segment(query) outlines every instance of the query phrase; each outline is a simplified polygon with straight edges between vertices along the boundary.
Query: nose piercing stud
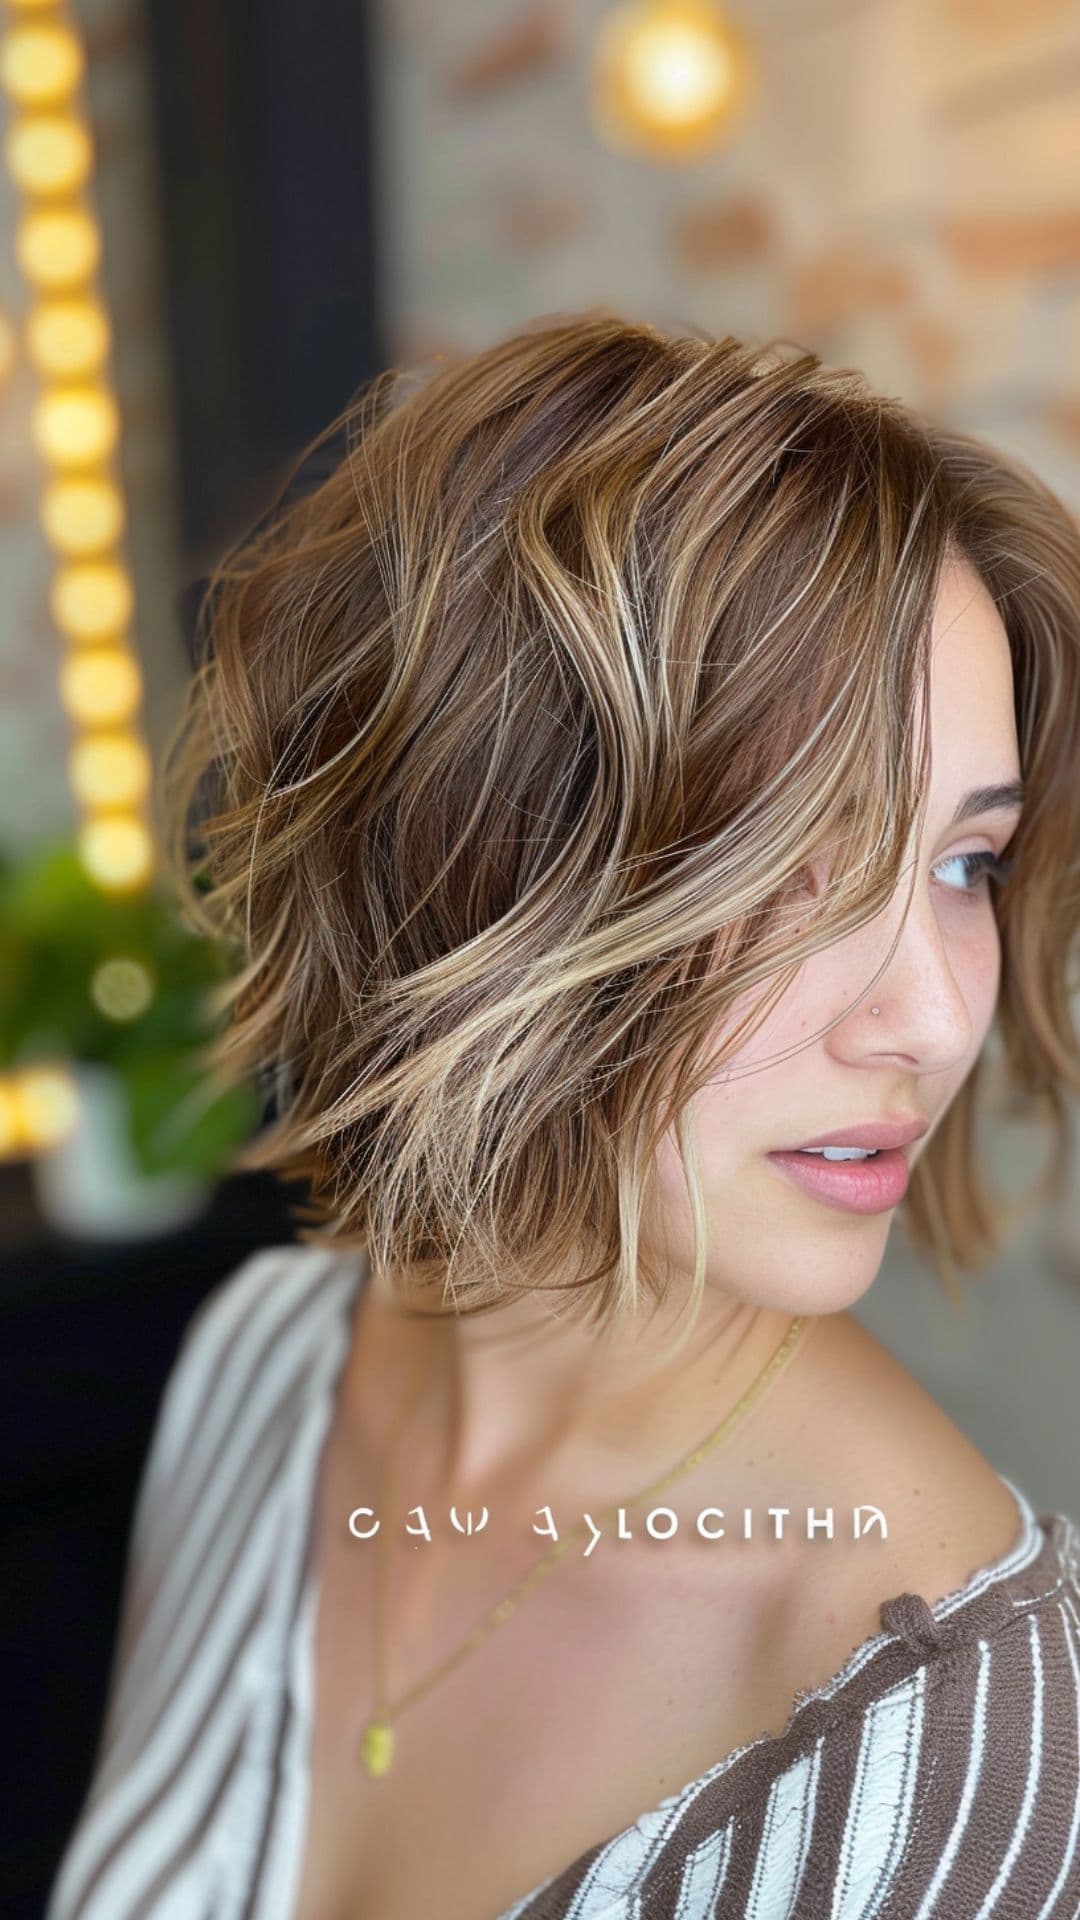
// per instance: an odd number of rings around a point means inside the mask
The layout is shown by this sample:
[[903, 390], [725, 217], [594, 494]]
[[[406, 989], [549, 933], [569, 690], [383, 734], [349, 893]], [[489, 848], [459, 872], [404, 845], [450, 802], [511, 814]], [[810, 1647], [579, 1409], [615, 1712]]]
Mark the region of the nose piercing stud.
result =
[[877, 1006], [873, 1006], [870, 1010], [872, 1015], [878, 1015], [880, 1012], [880, 1008]]

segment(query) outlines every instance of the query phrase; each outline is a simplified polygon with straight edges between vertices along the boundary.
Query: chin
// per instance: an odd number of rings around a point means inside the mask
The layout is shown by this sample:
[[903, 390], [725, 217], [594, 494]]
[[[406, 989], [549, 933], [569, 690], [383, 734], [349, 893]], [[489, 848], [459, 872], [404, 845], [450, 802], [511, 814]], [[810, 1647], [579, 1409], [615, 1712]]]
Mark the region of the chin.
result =
[[[849, 1309], [867, 1294], [880, 1270], [889, 1233], [890, 1217], [876, 1216], [842, 1223], [846, 1231], [820, 1229], [817, 1233], [810, 1227], [796, 1238], [785, 1235], [782, 1244], [752, 1290], [755, 1303], [778, 1311], [813, 1316], [826, 1315]], [[741, 1290], [746, 1298], [751, 1296], [744, 1280]]]

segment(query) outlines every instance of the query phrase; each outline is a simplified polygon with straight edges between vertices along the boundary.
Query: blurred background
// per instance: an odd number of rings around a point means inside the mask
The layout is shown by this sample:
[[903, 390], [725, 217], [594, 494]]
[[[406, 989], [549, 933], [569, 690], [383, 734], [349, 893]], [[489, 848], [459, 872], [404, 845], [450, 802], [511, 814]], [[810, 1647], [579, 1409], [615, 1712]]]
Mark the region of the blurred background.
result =
[[[277, 1181], [229, 1173], [230, 1151], [261, 1122], [258, 1099], [207, 1087], [193, 1062], [223, 957], [180, 933], [157, 887], [149, 782], [190, 668], [194, 614], [212, 560], [274, 497], [304, 445], [379, 368], [484, 346], [531, 316], [598, 305], [662, 324], [797, 340], [889, 392], [1019, 453], [1075, 511], [1080, 500], [1080, 6], [1073, 0], [648, 0], [385, 0], [156, 3], [152, 0], [0, 0], [0, 1294], [9, 1354], [5, 1622], [15, 1670], [18, 1767], [2, 1867], [7, 1913], [35, 1916], [88, 1779], [103, 1700], [133, 1494], [165, 1373], [198, 1299], [257, 1245], [293, 1238], [289, 1194]], [[879, 1280], [857, 1312], [1038, 1507], [1080, 1513], [1080, 1159], [1065, 1195], [1026, 1216], [1006, 1253], [953, 1304], [896, 1233]], [[985, 1151], [1018, 1194], [1040, 1165], [1041, 1141], [1030, 1115], [997, 1121]]]

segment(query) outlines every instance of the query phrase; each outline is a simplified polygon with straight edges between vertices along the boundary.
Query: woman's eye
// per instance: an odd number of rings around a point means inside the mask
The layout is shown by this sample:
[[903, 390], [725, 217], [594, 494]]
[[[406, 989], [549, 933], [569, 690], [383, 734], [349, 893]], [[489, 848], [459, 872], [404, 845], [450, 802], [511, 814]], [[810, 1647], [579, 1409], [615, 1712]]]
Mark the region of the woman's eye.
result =
[[940, 862], [932, 869], [937, 876], [948, 875], [944, 882], [947, 887], [962, 894], [973, 895], [985, 878], [1001, 886], [1008, 879], [1011, 865], [1009, 861], [987, 849], [949, 856]]

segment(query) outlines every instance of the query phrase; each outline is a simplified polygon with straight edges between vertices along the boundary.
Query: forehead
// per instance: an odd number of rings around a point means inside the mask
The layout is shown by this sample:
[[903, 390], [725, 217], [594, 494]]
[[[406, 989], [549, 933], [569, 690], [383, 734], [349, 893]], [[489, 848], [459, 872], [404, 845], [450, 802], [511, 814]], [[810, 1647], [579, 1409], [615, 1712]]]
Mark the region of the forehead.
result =
[[956, 766], [980, 779], [1001, 779], [1019, 770], [1011, 654], [1006, 630], [989, 591], [979, 575], [968, 563], [952, 562], [943, 572], [934, 609], [930, 679], [932, 749], [934, 765], [947, 773]]

